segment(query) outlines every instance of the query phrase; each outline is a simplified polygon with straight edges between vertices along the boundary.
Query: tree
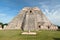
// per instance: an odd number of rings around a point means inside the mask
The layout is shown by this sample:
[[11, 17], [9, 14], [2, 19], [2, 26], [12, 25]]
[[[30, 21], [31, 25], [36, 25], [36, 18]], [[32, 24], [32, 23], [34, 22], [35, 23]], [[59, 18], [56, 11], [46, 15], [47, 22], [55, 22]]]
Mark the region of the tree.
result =
[[4, 23], [0, 22], [0, 26], [1, 25]]
[[0, 22], [1, 27], [3, 28], [3, 24], [4, 23]]
[[2, 25], [2, 30], [4, 27], [5, 26], [9, 25], [6, 23]]
[[6, 24], [7, 27], [8, 24], [7, 23], [3, 24], [1, 21], [0, 24], [2, 28], [3, 29]]
[[3, 24], [7, 26], [8, 24], [7, 23]]

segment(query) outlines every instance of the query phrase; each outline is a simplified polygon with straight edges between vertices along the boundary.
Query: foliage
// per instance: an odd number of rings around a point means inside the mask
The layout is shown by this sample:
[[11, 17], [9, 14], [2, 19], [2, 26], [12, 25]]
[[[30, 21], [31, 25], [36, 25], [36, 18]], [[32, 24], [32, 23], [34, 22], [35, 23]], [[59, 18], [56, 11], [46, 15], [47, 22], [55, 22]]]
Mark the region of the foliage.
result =
[[0, 26], [1, 25], [4, 23], [0, 22]]
[[7, 26], [8, 24], [7, 23], [3, 24]]
[[1, 21], [0, 24], [2, 27], [3, 30], [4, 26], [5, 24], [7, 27], [8, 24], [7, 23], [3, 24]]

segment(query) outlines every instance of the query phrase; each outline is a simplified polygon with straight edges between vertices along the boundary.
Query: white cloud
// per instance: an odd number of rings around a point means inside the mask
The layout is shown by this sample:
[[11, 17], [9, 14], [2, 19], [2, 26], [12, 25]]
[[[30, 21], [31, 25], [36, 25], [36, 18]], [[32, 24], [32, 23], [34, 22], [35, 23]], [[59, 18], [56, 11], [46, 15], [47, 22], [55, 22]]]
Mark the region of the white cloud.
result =
[[0, 22], [6, 23], [10, 22], [13, 17], [14, 16], [10, 16], [5, 13], [3, 14], [4, 13], [0, 13]]
[[0, 16], [6, 16], [6, 14], [0, 13]]
[[1, 7], [0, 10], [0, 22], [7, 23], [11, 21], [13, 17], [17, 14], [18, 10], [13, 10], [15, 9], [12, 10], [11, 8], [7, 7]]
[[[52, 6], [54, 7], [50, 6], [43, 4], [45, 3], [40, 3], [44, 14], [46, 14], [50, 21], [54, 24], [60, 25], [60, 4], [58, 5]], [[51, 11], [50, 9], [52, 7]]]

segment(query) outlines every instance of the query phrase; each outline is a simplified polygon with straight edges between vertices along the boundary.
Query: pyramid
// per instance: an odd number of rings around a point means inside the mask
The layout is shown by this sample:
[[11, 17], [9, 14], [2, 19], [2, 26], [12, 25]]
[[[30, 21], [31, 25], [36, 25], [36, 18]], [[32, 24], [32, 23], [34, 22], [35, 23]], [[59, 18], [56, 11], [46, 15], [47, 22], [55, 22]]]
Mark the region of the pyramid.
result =
[[52, 24], [48, 19], [42, 12], [38, 7], [32, 7], [34, 8], [28, 7], [24, 7], [15, 18], [12, 19], [12, 20], [5, 29], [21, 29], [25, 31], [29, 30], [33, 31], [34, 30], [57, 30], [58, 28], [58, 27]]

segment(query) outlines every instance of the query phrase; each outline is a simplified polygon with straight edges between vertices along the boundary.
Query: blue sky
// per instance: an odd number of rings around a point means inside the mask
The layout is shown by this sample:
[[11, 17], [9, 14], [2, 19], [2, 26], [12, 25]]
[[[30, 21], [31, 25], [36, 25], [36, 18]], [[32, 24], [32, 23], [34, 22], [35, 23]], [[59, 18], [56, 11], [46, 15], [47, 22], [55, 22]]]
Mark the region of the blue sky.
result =
[[19, 12], [23, 7], [39, 7], [48, 18], [53, 24], [60, 25], [60, 0], [0, 0], [0, 22], [7, 23], [11, 21]]

